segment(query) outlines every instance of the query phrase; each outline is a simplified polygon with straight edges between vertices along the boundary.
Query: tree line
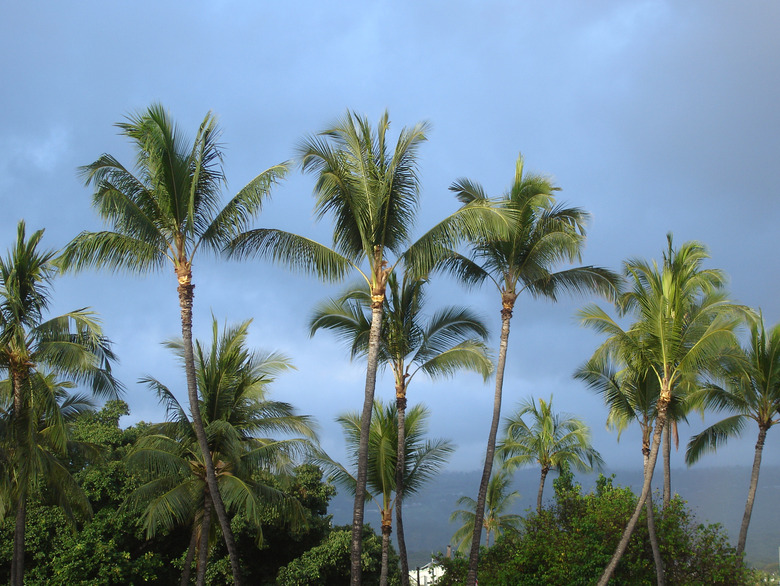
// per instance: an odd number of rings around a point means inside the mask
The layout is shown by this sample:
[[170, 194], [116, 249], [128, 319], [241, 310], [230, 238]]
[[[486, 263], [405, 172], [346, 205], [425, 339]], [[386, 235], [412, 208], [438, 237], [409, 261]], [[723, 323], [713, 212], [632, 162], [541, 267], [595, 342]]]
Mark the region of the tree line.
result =
[[[520, 155], [509, 190], [491, 198], [477, 182], [463, 178], [450, 187], [462, 207], [413, 240], [420, 191], [416, 154], [427, 137], [427, 123], [402, 129], [392, 144], [386, 112], [375, 126], [351, 110], [331, 126], [303, 140], [296, 156], [302, 170], [315, 176], [315, 215], [334, 221], [331, 246], [280, 229], [252, 227], [273, 186], [285, 177], [293, 163], [280, 163], [263, 172], [223, 205], [224, 178], [219, 128], [213, 115], [207, 115], [190, 142], [158, 103], [116, 125], [135, 147], [136, 159], [132, 170], [107, 153], [79, 171], [93, 191], [93, 206], [108, 226], [101, 232], [81, 232], [61, 251], [39, 251], [42, 230], [28, 239], [20, 221], [16, 243], [0, 266], [2, 294], [0, 367], [5, 373], [1, 455], [8, 473], [2, 476], [0, 516], [16, 515], [10, 583], [21, 584], [24, 578], [24, 531], [29, 487], [70, 475], [61, 462], [74, 447], [68, 436], [69, 419], [88, 409], [88, 397], [63, 391], [75, 384], [86, 385], [99, 397], [117, 397], [123, 386], [111, 376], [112, 349], [95, 315], [84, 309], [44, 321], [54, 275], [93, 268], [145, 273], [171, 265], [176, 273], [182, 338], [169, 344], [185, 367], [188, 406], [181, 406], [167, 386], [150, 377], [141, 381], [159, 394], [170, 419], [140, 440], [131, 457], [155, 472], [130, 500], [147, 505], [144, 522], [148, 536], [193, 520], [182, 584], [193, 560], [197, 560], [197, 582], [203, 583], [211, 529], [219, 526], [234, 584], [245, 581], [229, 512], [239, 507], [256, 527], [263, 507], [277, 507], [289, 519], [302, 518], [300, 503], [256, 476], [258, 469], [284, 478], [303, 455], [317, 452], [312, 423], [285, 404], [269, 405], [261, 390], [288, 362], [284, 357], [258, 357], [244, 347], [247, 324], [220, 330], [215, 320], [210, 349], [192, 340], [193, 261], [202, 249], [241, 259], [265, 258], [334, 282], [356, 274], [361, 284], [316, 308], [310, 330], [330, 329], [347, 342], [351, 356], [367, 361], [362, 411], [349, 418], [348, 437], [355, 443], [354, 476], [343, 467], [330, 470], [355, 492], [349, 571], [351, 584], [362, 584], [363, 513], [372, 466], [372, 422], [383, 419], [374, 400], [377, 370], [386, 366], [395, 377], [396, 403], [389, 421], [396, 426], [382, 469], [383, 483], [395, 493], [394, 505], [382, 500], [382, 534], [389, 539], [395, 510], [402, 583], [409, 583], [402, 519], [404, 493], [414, 490], [407, 459], [407, 389], [417, 372], [438, 378], [465, 368], [495, 379], [494, 405], [480, 486], [474, 506], [466, 583], [476, 584], [487, 497], [496, 455], [513, 467], [537, 460], [541, 467], [538, 510], [547, 473], [565, 460], [590, 466], [600, 461], [581, 426], [559, 428], [572, 442], [557, 457], [540, 455], [532, 441], [536, 433], [548, 437], [552, 401], [532, 400], [506, 423], [506, 440], [497, 444], [510, 323], [522, 293], [555, 301], [563, 294], [599, 294], [615, 306], [616, 319], [594, 304], [580, 311], [581, 323], [605, 335], [605, 341], [576, 375], [602, 396], [610, 409], [609, 424], [620, 430], [636, 418], [642, 427], [645, 480], [634, 511], [600, 583], [608, 583], [645, 508], [654, 543], [650, 484], [662, 441], [692, 409], [727, 410], [734, 414], [691, 440], [686, 457], [690, 463], [744, 429], [747, 418], [758, 422], [759, 436], [738, 553], [743, 552], [765, 436], [779, 414], [778, 327], [767, 331], [759, 314], [729, 301], [720, 270], [702, 268], [708, 254], [702, 244], [690, 241], [675, 249], [670, 234], [661, 263], [630, 258], [620, 274], [597, 266], [558, 267], [579, 262], [586, 235], [587, 212], [558, 203], [551, 179], [526, 172]], [[436, 274], [451, 274], [469, 287], [493, 282], [500, 297], [501, 328], [496, 362], [486, 346], [488, 328], [467, 307], [445, 307], [426, 321], [422, 313], [425, 285]], [[268, 429], [298, 436], [284, 441], [262, 440], [251, 409], [271, 409], [277, 415]], [[743, 324], [751, 333], [752, 344], [743, 350], [736, 334]], [[653, 544], [657, 581], [664, 582], [664, 566]], [[541, 421], [538, 431], [523, 422], [527, 413]], [[84, 493], [63, 479], [69, 497]], [[388, 581], [386, 546], [381, 581]], [[168, 484], [167, 501], [153, 495]], [[231, 422], [245, 408], [248, 421]]]

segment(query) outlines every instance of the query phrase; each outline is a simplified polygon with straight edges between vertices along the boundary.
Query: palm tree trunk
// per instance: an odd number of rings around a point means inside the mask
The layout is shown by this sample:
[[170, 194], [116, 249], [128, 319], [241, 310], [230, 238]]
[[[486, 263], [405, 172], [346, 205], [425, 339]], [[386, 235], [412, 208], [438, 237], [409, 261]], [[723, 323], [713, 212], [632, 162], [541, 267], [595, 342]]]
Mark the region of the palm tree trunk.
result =
[[615, 570], [627, 547], [628, 543], [635, 528], [651, 489], [651, 483], [660, 447], [662, 431], [666, 421], [668, 405], [670, 400], [670, 390], [662, 388], [657, 407], [656, 427], [654, 431], [652, 444], [641, 493], [634, 512], [625, 529], [618, 545], [608, 565], [605, 569], [599, 581], [597, 586], [606, 586]]
[[390, 542], [390, 538], [392, 530], [392, 511], [384, 510], [382, 512], [382, 523], [381, 527], [382, 537], [382, 547], [381, 568], [379, 586], [387, 586], [388, 580], [388, 559]]
[[363, 529], [364, 507], [367, 477], [368, 449], [368, 444], [375, 389], [384, 298], [384, 287], [380, 296], [372, 290], [372, 319], [369, 340], [363, 410], [361, 416], [361, 427], [358, 457], [358, 465], [353, 513], [353, 520], [351, 542], [351, 586], [360, 586], [362, 582], [361, 569], [362, 534]]
[[543, 466], [541, 469], [541, 474], [540, 481], [537, 498], [537, 511], [540, 512], [542, 511], [542, 501], [544, 486], [546, 479], [546, 477], [549, 471], [549, 467]]
[[180, 582], [180, 586], [189, 586], [191, 570], [192, 565], [198, 545], [197, 534], [197, 524], [193, 522], [193, 527], [185, 561]]
[[507, 349], [513, 306], [516, 299], [516, 294], [502, 293], [502, 324], [498, 360], [496, 375], [493, 414], [487, 445], [485, 461], [475, 509], [475, 515], [466, 586], [475, 586], [477, 579], [479, 552], [487, 491], [492, 469], [495, 452], [495, 447], [500, 419], [502, 396], [503, 379], [506, 361]]
[[737, 545], [737, 554], [739, 555], [744, 552], [749, 524], [751, 517], [756, 494], [763, 448], [768, 428], [766, 425], [759, 425], [759, 433], [756, 445], [749, 490], [744, 514]]
[[208, 557], [209, 549], [209, 537], [211, 520], [212, 500], [207, 486], [204, 497], [204, 508], [201, 526], [200, 541], [198, 551], [197, 576], [196, 583], [197, 586], [205, 586], [205, 580]]
[[241, 571], [234, 539], [228, 516], [219, 491], [213, 462], [206, 435], [200, 410], [196, 379], [192, 335], [192, 312], [194, 292], [194, 286], [191, 281], [191, 273], [188, 267], [177, 270], [179, 285], [177, 290], [180, 304], [185, 365], [189, 401], [193, 422], [193, 426], [204, 461], [206, 470], [206, 480], [222, 531], [229, 557], [234, 584], [238, 586], [242, 584]]
[[[648, 496], [646, 504], [648, 529], [649, 540], [650, 540], [656, 572], [658, 586], [665, 586], [665, 573], [661, 556], [654, 519], [654, 513], [652, 499], [652, 492]], [[648, 475], [649, 450], [643, 449], [644, 463], [644, 475]]]
[[663, 433], [663, 465], [664, 473], [663, 496], [663, 510], [666, 510], [671, 498], [671, 471], [670, 467], [671, 445], [671, 421], [667, 420]]
[[409, 586], [409, 573], [408, 560], [403, 527], [402, 509], [404, 494], [405, 448], [405, 410], [407, 405], [405, 381], [403, 379], [404, 373], [400, 372], [396, 375], [401, 377], [402, 383], [396, 385], [396, 396], [398, 423], [398, 431], [397, 456], [395, 476], [396, 484], [396, 497], [395, 506], [397, 538], [401, 570], [401, 586]]
[[11, 586], [23, 586], [24, 576], [25, 533], [26, 513], [26, 491], [24, 488], [19, 497], [15, 524], [13, 550], [11, 569]]

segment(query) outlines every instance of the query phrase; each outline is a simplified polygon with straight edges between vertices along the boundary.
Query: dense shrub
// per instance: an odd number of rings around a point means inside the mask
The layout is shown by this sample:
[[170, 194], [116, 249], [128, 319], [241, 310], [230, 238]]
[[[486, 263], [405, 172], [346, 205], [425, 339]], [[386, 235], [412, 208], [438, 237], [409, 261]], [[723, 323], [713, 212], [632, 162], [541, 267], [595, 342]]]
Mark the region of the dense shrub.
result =
[[[584, 495], [569, 473], [563, 473], [555, 483], [555, 503], [551, 508], [528, 513], [518, 534], [506, 534], [490, 549], [483, 548], [479, 569], [480, 586], [538, 586], [554, 584], [580, 585], [584, 586], [596, 583], [614, 551], [623, 530], [636, 504], [636, 497], [629, 488], [614, 487], [611, 478], [600, 477], [595, 491]], [[656, 526], [668, 584], [685, 585], [716, 585], [733, 586], [752, 583], [752, 573], [730, 545], [720, 525], [698, 525], [683, 500], [676, 496], [664, 512], [656, 509]], [[611, 583], [629, 585], [656, 584], [656, 578], [646, 520], [643, 513]], [[443, 586], [465, 583], [466, 563], [462, 558], [441, 561], [447, 566], [447, 576], [437, 584]]]

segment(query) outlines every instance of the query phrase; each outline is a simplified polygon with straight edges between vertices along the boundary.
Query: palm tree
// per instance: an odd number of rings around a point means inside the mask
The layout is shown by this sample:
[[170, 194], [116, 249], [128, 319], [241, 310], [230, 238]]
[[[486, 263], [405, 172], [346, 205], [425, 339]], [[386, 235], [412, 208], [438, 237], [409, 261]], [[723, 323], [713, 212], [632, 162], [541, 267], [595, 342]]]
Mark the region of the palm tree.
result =
[[[397, 481], [398, 410], [394, 402], [385, 406], [375, 401], [369, 436], [369, 449], [367, 482], [368, 496], [378, 507], [381, 515], [382, 539], [382, 566], [379, 583], [386, 586], [388, 575], [388, 556], [394, 506], [398, 506]], [[449, 441], [440, 439], [430, 440], [425, 439], [430, 413], [423, 405], [415, 405], [409, 411], [406, 422], [406, 434], [403, 448], [404, 456], [403, 483], [406, 494], [414, 494], [437, 473], [455, 448]], [[337, 421], [342, 427], [347, 444], [348, 456], [353, 469], [357, 466], [361, 436], [361, 416], [354, 411], [338, 417]], [[322, 455], [315, 461], [332, 474], [332, 479], [354, 493], [357, 485], [356, 477], [343, 466]]]
[[[552, 395], [548, 402], [540, 398], [538, 405], [533, 398], [521, 402], [515, 413], [508, 418], [505, 424], [505, 438], [498, 447], [498, 453], [509, 470], [530, 464], [538, 464], [541, 469], [540, 483], [537, 498], [537, 510], [541, 511], [544, 485], [549, 472], [557, 470], [564, 462], [581, 471], [590, 471], [595, 466], [599, 468], [603, 467], [603, 460], [598, 452], [591, 445], [591, 436], [589, 427], [581, 419], [564, 414], [553, 413]], [[523, 418], [530, 415], [530, 426]]]
[[351, 555], [351, 585], [358, 586], [361, 581], [360, 557], [367, 471], [368, 437], [378, 368], [381, 326], [387, 278], [401, 260], [418, 276], [424, 276], [447, 250], [464, 238], [483, 237], [491, 233], [507, 233], [507, 215], [486, 202], [473, 202], [442, 221], [412, 244], [411, 238], [419, 196], [417, 150], [426, 139], [427, 123], [420, 123], [411, 128], [402, 129], [394, 147], [390, 146], [387, 134], [390, 124], [387, 112], [382, 115], [374, 131], [367, 118], [349, 112], [329, 128], [304, 140], [299, 149], [303, 171], [317, 175], [315, 212], [319, 219], [332, 214], [334, 221], [333, 248], [277, 230], [262, 229], [246, 231], [234, 239], [231, 245], [232, 254], [242, 257], [261, 256], [285, 263], [292, 268], [316, 272], [322, 278], [339, 280], [353, 269], [361, 276], [371, 297], [371, 327], [369, 331], [365, 388], [362, 412], [362, 437], [358, 460], [357, 483], [353, 512]]
[[[500, 536], [507, 528], [515, 531], [519, 529], [522, 517], [519, 515], [506, 513], [514, 500], [521, 495], [518, 491], [508, 492], [512, 478], [511, 472], [505, 468], [493, 473], [489, 483], [486, 500], [486, 509], [481, 528], [485, 530], [487, 547], [490, 547], [491, 535]], [[465, 508], [454, 511], [450, 518], [451, 522], [463, 521], [463, 525], [453, 534], [453, 541], [459, 551], [465, 553], [470, 546], [476, 515], [476, 501], [469, 496], [462, 496], [457, 501], [457, 505]]]
[[[480, 373], [486, 378], [492, 373], [493, 365], [484, 342], [488, 332], [482, 321], [467, 308], [450, 306], [438, 311], [427, 320], [423, 320], [422, 311], [425, 301], [425, 279], [416, 279], [405, 273], [401, 284], [394, 273], [389, 275], [380, 342], [380, 364], [389, 367], [394, 375], [398, 426], [397, 435], [398, 441], [396, 457], [395, 502], [396, 528], [401, 564], [402, 583], [407, 583], [409, 574], [403, 527], [402, 506], [404, 495], [403, 472], [405, 468], [405, 418], [408, 388], [416, 373], [421, 372], [433, 378], [453, 375], [457, 370], [467, 369]], [[371, 299], [363, 287], [354, 287], [337, 299], [330, 300], [316, 308], [310, 322], [310, 330], [312, 334], [321, 328], [331, 329], [350, 346], [351, 357], [366, 354], [370, 327]]]
[[[607, 427], [618, 431], [618, 441], [623, 431], [635, 420], [639, 425], [641, 434], [641, 450], [643, 457], [643, 479], [649, 472], [648, 465], [651, 448], [651, 441], [656, 414], [656, 409], [660, 388], [657, 378], [653, 376], [649, 369], [636, 363], [616, 365], [608, 356], [594, 356], [575, 372], [575, 378], [585, 381], [590, 389], [601, 395], [608, 408]], [[652, 494], [648, 494], [646, 504], [648, 531], [656, 569], [657, 581], [660, 586], [665, 582], [663, 565], [655, 526]], [[681, 399], [675, 394], [670, 402], [669, 413], [678, 411], [677, 406]], [[630, 358], [642, 359], [640, 355]]]
[[[503, 381], [511, 317], [518, 297], [522, 292], [556, 301], [560, 292], [581, 293], [595, 291], [605, 295], [613, 295], [619, 279], [609, 270], [591, 266], [580, 267], [554, 272], [559, 262], [573, 262], [579, 260], [584, 242], [587, 213], [578, 208], [567, 208], [557, 205], [553, 193], [558, 190], [547, 177], [524, 173], [524, 161], [521, 154], [517, 159], [513, 184], [500, 200], [504, 208], [513, 213], [508, 238], [498, 235], [473, 241], [470, 259], [453, 253], [443, 266], [468, 284], [480, 284], [488, 280], [494, 284], [500, 295], [502, 304], [501, 315], [502, 324], [499, 347], [492, 421], [487, 444], [485, 460], [477, 501], [476, 519], [469, 558], [468, 586], [476, 584], [479, 548], [486, 496], [493, 463], [501, 409]], [[489, 201], [483, 188], [469, 179], [459, 179], [450, 188], [464, 205]]]
[[[89, 385], [94, 393], [103, 396], [115, 396], [122, 386], [111, 375], [110, 363], [115, 358], [94, 314], [84, 308], [44, 320], [44, 314], [50, 302], [50, 287], [57, 270], [52, 261], [56, 253], [39, 249], [44, 230], [35, 231], [28, 240], [24, 221], [18, 223], [16, 243], [5, 258], [0, 258], [0, 370], [10, 378], [12, 405], [7, 424], [13, 454], [11, 458], [14, 501], [17, 512], [12, 563], [12, 585], [22, 584], [24, 572], [24, 536], [28, 490], [40, 470], [33, 455], [34, 445], [32, 439], [37, 432], [41, 414], [33, 399], [49, 379], [40, 372], [43, 367], [56, 376], [67, 377], [76, 383]], [[55, 402], [49, 401], [48, 417], [56, 417]], [[60, 434], [53, 445], [60, 449], [65, 437]]]
[[94, 186], [93, 205], [111, 228], [105, 232], [81, 232], [65, 249], [59, 261], [63, 268], [79, 270], [90, 267], [126, 270], [139, 273], [160, 269], [170, 262], [175, 269], [185, 352], [185, 369], [192, 422], [206, 466], [206, 477], [229, 554], [234, 583], [241, 584], [240, 569], [230, 524], [219, 490], [199, 407], [192, 343], [192, 311], [194, 290], [192, 264], [200, 248], [219, 250], [258, 213], [272, 186], [287, 173], [286, 164], [276, 165], [256, 177], [224, 206], [220, 207], [221, 189], [223, 185], [222, 154], [219, 143], [220, 131], [215, 117], [210, 113], [204, 118], [192, 143], [188, 141], [161, 105], [153, 104], [144, 112], [129, 116], [126, 122], [117, 124], [122, 134], [132, 140], [137, 152], [135, 174], [108, 153], [80, 170], [87, 184]]
[[[276, 506], [294, 522], [300, 520], [301, 508], [297, 501], [264, 484], [257, 474], [260, 470], [289, 474], [297, 456], [310, 452], [315, 435], [310, 417], [296, 415], [291, 405], [268, 399], [268, 387], [278, 373], [292, 367], [283, 355], [252, 353], [246, 347], [249, 321], [220, 332], [214, 319], [210, 349], [195, 342], [196, 369], [201, 411], [220, 490], [228, 510], [233, 513], [242, 512], [258, 529], [258, 542], [262, 542], [261, 513], [265, 504]], [[143, 508], [144, 524], [149, 537], [180, 524], [192, 524], [192, 538], [181, 584], [188, 584], [191, 563], [197, 552], [198, 584], [204, 584], [213, 496], [206, 478], [204, 459], [199, 449], [192, 423], [170, 389], [155, 379], [148, 377], [141, 381], [155, 391], [167, 408], [169, 422], [156, 426], [152, 434], [140, 438], [131, 457], [146, 478], [146, 483], [131, 496], [131, 502]], [[167, 343], [183, 360], [185, 352], [184, 344], [180, 341]], [[301, 437], [274, 439], [265, 436], [277, 433], [296, 434]]]
[[737, 544], [737, 554], [744, 552], [748, 529], [756, 493], [763, 449], [767, 432], [774, 425], [780, 422], [780, 323], [767, 332], [762, 319], [758, 321], [750, 323], [750, 336], [748, 347], [740, 350], [724, 361], [724, 370], [721, 376], [722, 386], [714, 383], [707, 384], [699, 393], [705, 406], [720, 411], [725, 411], [735, 414], [714, 424], [692, 438], [687, 446], [686, 461], [690, 466], [703, 455], [725, 444], [730, 437], [740, 436], [750, 419], [758, 425], [758, 433], [747, 501]]
[[643, 487], [635, 510], [629, 521], [613, 556], [598, 584], [606, 585], [623, 554], [650, 492], [651, 482], [669, 406], [678, 387], [694, 379], [702, 370], [713, 366], [725, 348], [734, 343], [734, 329], [738, 324], [741, 309], [729, 302], [723, 289], [724, 277], [721, 271], [701, 268], [708, 256], [705, 246], [695, 241], [684, 243], [678, 251], [673, 248], [671, 233], [661, 267], [637, 258], [624, 262], [624, 271], [632, 287], [621, 296], [618, 305], [621, 314], [634, 313], [637, 320], [627, 331], [598, 306], [590, 306], [580, 311], [581, 323], [609, 336], [593, 356], [613, 357], [617, 360], [643, 365], [649, 375], [655, 378], [659, 387], [655, 427]]

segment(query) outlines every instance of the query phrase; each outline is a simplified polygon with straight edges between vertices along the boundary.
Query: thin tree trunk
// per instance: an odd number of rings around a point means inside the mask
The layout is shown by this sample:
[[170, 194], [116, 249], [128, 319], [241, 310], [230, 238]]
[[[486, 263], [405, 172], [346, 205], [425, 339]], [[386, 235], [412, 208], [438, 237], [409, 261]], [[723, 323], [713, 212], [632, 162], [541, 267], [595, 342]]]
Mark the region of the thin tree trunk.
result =
[[362, 582], [361, 567], [362, 537], [367, 476], [368, 444], [375, 389], [384, 298], [384, 287], [380, 296], [376, 291], [372, 291], [372, 319], [369, 340], [363, 410], [361, 416], [361, 426], [358, 456], [358, 465], [353, 513], [353, 520], [351, 542], [351, 586], [360, 586]]
[[28, 480], [27, 471], [28, 463], [24, 461], [28, 450], [28, 429], [30, 425], [28, 409], [26, 407], [23, 395], [24, 383], [28, 379], [29, 373], [27, 367], [11, 366], [11, 374], [13, 389], [13, 399], [14, 411], [11, 425], [15, 443], [17, 475], [16, 481], [19, 485], [19, 494], [17, 504], [17, 513], [15, 521], [14, 537], [11, 570], [11, 586], [22, 586], [24, 577], [25, 537], [27, 485]]
[[205, 580], [209, 549], [209, 537], [211, 520], [212, 502], [208, 488], [206, 488], [204, 499], [204, 508], [201, 526], [200, 541], [198, 549], [197, 577], [196, 582], [196, 586], [205, 586]]
[[671, 470], [670, 466], [671, 448], [671, 434], [672, 430], [671, 421], [667, 419], [663, 433], [663, 465], [664, 473], [663, 496], [663, 510], [665, 510], [669, 504], [671, 496]]
[[544, 465], [541, 469], [540, 481], [537, 498], [537, 511], [540, 512], [542, 511], [542, 503], [543, 493], [546, 477], [550, 469]]
[[656, 426], [654, 431], [652, 444], [642, 489], [636, 508], [625, 529], [618, 545], [608, 565], [605, 569], [598, 583], [599, 586], [606, 586], [615, 570], [626, 549], [651, 489], [651, 483], [660, 447], [662, 431], [666, 421], [666, 417], [670, 395], [670, 391], [662, 388], [661, 395], [658, 400]]
[[180, 586], [188, 586], [190, 579], [192, 563], [195, 558], [195, 553], [198, 547], [197, 532], [197, 523], [193, 523], [192, 533], [188, 548], [180, 582]]
[[11, 573], [11, 586], [22, 586], [24, 579], [25, 530], [26, 516], [26, 490], [23, 489], [18, 502], [15, 524], [12, 562]]
[[466, 584], [468, 586], [475, 586], [477, 581], [479, 553], [487, 490], [492, 471], [492, 467], [495, 454], [495, 447], [500, 418], [503, 381], [506, 359], [511, 317], [516, 295], [507, 293], [502, 293], [502, 322], [498, 360], [496, 375], [493, 414], [487, 445], [485, 461], [475, 509], [475, 518]]
[[[651, 545], [656, 572], [658, 586], [665, 586], [665, 572], [659, 546], [654, 518], [654, 513], [652, 499], [652, 491], [648, 496], [646, 504], [648, 529], [649, 538]], [[644, 475], [648, 475], [649, 449], [645, 450], [643, 447]]]
[[763, 448], [768, 427], [760, 424], [758, 437], [755, 449], [754, 460], [751, 475], [750, 485], [744, 514], [737, 545], [737, 554], [739, 555], [744, 552], [749, 524], [751, 517], [756, 494]]
[[[409, 586], [409, 573], [408, 560], [403, 527], [402, 510], [404, 494], [405, 448], [405, 412], [407, 404], [405, 382], [402, 378], [403, 382], [396, 385], [396, 396], [398, 423], [397, 433], [398, 437], [396, 469], [395, 473], [396, 487], [396, 494], [395, 509], [397, 538], [401, 570], [401, 586]], [[403, 377], [405, 373], [401, 372], [397, 376]]]
[[381, 569], [379, 586], [387, 586], [388, 580], [388, 559], [390, 542], [390, 538], [392, 530], [392, 511], [382, 510], [382, 523], [381, 527], [382, 539], [382, 546]]
[[191, 281], [191, 271], [186, 267], [177, 270], [179, 285], [177, 289], [180, 303], [185, 366], [190, 408], [193, 420], [193, 426], [204, 461], [206, 470], [206, 480], [222, 531], [229, 557], [234, 584], [238, 586], [242, 584], [241, 571], [234, 539], [228, 516], [218, 488], [214, 465], [206, 436], [199, 405], [192, 338], [192, 311], [194, 292], [194, 286]]

